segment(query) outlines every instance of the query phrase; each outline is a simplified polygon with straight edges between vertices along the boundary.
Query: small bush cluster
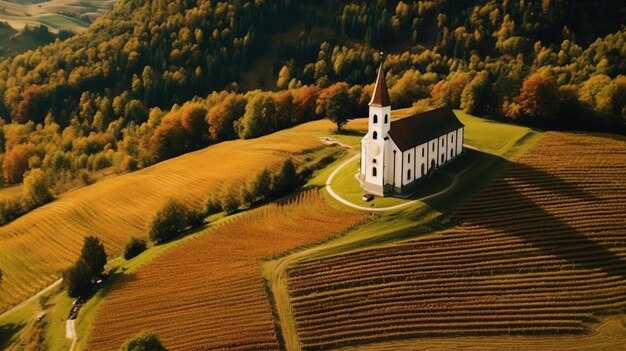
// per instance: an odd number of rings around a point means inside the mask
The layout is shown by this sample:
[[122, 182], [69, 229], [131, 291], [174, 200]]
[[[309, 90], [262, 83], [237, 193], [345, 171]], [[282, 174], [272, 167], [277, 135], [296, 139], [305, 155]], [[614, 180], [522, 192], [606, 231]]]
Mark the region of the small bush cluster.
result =
[[157, 244], [165, 242], [177, 236], [187, 229], [202, 224], [204, 215], [200, 211], [196, 211], [180, 201], [175, 199], [170, 199], [165, 204], [161, 210], [157, 213], [148, 229], [148, 237]]
[[137, 256], [146, 250], [147, 246], [146, 241], [142, 239], [132, 237], [126, 245], [124, 251], [124, 259], [129, 260]]
[[297, 174], [295, 166], [292, 160], [288, 159], [283, 164], [279, 170], [273, 174], [266, 168], [257, 173], [256, 177], [249, 182], [241, 181], [235, 181], [223, 187], [208, 198], [205, 202], [204, 208], [207, 214], [217, 213], [223, 211], [230, 215], [235, 212], [242, 206], [253, 206], [280, 197], [293, 191], [301, 182], [300, 176]]
[[5, 224], [17, 218], [33, 209], [49, 202], [54, 199], [50, 189], [50, 177], [40, 169], [33, 169], [26, 174], [22, 188], [23, 195], [17, 198], [0, 201], [0, 225]]
[[162, 344], [158, 337], [154, 333], [150, 332], [144, 332], [137, 335], [128, 340], [118, 351], [168, 351]]

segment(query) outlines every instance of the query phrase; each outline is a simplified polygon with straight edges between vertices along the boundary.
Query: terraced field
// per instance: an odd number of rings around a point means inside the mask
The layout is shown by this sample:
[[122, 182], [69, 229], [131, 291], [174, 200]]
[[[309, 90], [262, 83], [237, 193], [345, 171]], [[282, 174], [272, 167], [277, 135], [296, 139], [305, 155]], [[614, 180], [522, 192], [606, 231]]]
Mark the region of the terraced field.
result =
[[364, 214], [340, 211], [334, 208], [315, 191], [309, 191], [288, 205], [269, 205], [231, 220], [208, 231], [192, 241], [174, 248], [138, 270], [108, 296], [98, 312], [88, 349], [93, 351], [118, 349], [125, 339], [142, 330], [152, 330], [160, 336], [169, 350], [274, 350], [278, 348], [274, 322], [265, 285], [259, 270], [259, 260], [331, 237], [346, 230], [363, 219]]
[[197, 206], [224, 181], [254, 174], [264, 167], [280, 163], [289, 155], [320, 145], [317, 135], [333, 128], [329, 121], [319, 121], [252, 140], [241, 140], [225, 142], [169, 160], [139, 171], [111, 178], [65, 194], [55, 201], [31, 212], [6, 225], [0, 227], [0, 266], [4, 274], [0, 290], [0, 312], [25, 299], [59, 278], [61, 272], [78, 256], [85, 235], [96, 235], [101, 238], [108, 252], [112, 254], [119, 252], [130, 236], [141, 236], [153, 215], [168, 198], [175, 197]]
[[618, 137], [548, 132], [531, 150], [509, 165], [482, 190], [459, 206], [454, 214], [460, 225], [451, 230], [400, 243], [300, 262], [289, 271], [290, 290], [299, 339], [304, 350], [316, 350], [400, 339], [484, 335], [554, 335], [587, 333], [601, 314], [623, 314], [626, 310], [626, 168], [626, 140]]

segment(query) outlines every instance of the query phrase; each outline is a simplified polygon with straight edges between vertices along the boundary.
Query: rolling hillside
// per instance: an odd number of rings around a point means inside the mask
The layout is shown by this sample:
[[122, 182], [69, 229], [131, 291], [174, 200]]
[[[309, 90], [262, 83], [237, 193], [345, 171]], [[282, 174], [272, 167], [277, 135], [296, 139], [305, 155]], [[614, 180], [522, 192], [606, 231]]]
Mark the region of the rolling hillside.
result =
[[[453, 342], [456, 336], [527, 335], [587, 335], [596, 333], [594, 324], [605, 315], [622, 315], [626, 307], [626, 208], [622, 205], [626, 199], [626, 140], [621, 137], [549, 132], [545, 134], [534, 147], [506, 168], [482, 190], [461, 204], [454, 212], [460, 226], [422, 238], [320, 258], [301, 261], [289, 271], [292, 301], [298, 336], [305, 350], [316, 350], [402, 339], [420, 338], [403, 344], [406, 350], [429, 345], [429, 338], [444, 337]], [[583, 346], [609, 350], [624, 344], [614, 338], [620, 327], [616, 324], [605, 340], [588, 338], [591, 344], [579, 345], [583, 337], [549, 339], [556, 345]], [[532, 342], [532, 338], [508, 339], [511, 344]], [[397, 349], [393, 344], [383, 344], [384, 348]]]
[[13, 29], [20, 30], [27, 26], [34, 26], [45, 25], [53, 32], [57, 32], [60, 30], [70, 30], [76, 32], [86, 29], [92, 21], [100, 16], [113, 7], [116, 0], [104, 0], [100, 1], [88, 0], [55, 0], [35, 2], [16, 0], [0, 0], [0, 22], [7, 22]]
[[257, 139], [225, 142], [163, 162], [143, 170], [118, 176], [62, 195], [59, 199], [32, 212], [0, 228], [0, 265], [4, 273], [3, 282], [0, 286], [0, 312], [5, 310], [58, 278], [60, 274], [78, 256], [84, 235], [96, 235], [100, 237], [109, 253], [118, 253], [130, 236], [141, 236], [154, 213], [172, 196], [198, 206], [222, 181], [254, 174], [265, 166], [273, 166], [290, 155], [319, 145], [316, 135], [331, 129], [333, 125], [327, 121], [318, 121]]
[[313, 190], [284, 205], [270, 205], [230, 220], [209, 230], [196, 239], [169, 251], [129, 276], [107, 297], [98, 312], [88, 349], [94, 351], [115, 350], [132, 335], [147, 329], [157, 332], [170, 350], [228, 349], [233, 350], [277, 350], [279, 341], [276, 336], [271, 304], [258, 265], [260, 260], [332, 237], [346, 230], [366, 217], [363, 213], [340, 211], [332, 206]]

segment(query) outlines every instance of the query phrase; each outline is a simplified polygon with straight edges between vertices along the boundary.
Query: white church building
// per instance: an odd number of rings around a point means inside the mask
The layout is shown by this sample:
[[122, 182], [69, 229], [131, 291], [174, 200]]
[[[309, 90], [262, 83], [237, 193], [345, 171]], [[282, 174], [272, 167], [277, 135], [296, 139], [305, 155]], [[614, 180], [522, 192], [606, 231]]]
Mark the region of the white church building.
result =
[[379, 196], [411, 192], [419, 182], [427, 178], [433, 171], [454, 159], [463, 152], [464, 126], [450, 108], [444, 107], [392, 121], [390, 100], [381, 63], [374, 91], [369, 106], [369, 116], [368, 131], [361, 141], [361, 155], [359, 177], [364, 191]]

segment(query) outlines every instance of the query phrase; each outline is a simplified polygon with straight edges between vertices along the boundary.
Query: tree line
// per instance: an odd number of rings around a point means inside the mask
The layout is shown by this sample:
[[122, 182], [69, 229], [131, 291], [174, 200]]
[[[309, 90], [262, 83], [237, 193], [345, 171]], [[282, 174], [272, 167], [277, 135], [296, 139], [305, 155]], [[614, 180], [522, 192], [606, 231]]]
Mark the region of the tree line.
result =
[[[621, 13], [611, 1], [592, 6], [583, 1], [504, 1], [486, 0], [463, 3], [448, 1], [365, 1], [291, 2], [284, 0], [251, 1], [143, 2], [120, 0], [112, 12], [95, 21], [91, 28], [66, 40], [0, 61], [0, 164], [2, 185], [25, 182], [22, 197], [0, 202], [0, 223], [8, 222], [71, 187], [89, 183], [105, 171], [131, 171], [224, 140], [256, 137], [311, 120], [328, 117], [340, 128], [350, 116], [365, 116], [377, 68], [382, 60], [394, 109], [416, 105], [421, 109], [446, 105], [482, 116], [551, 128], [626, 131], [626, 71], [625, 30], [620, 23]], [[265, 43], [276, 31], [293, 30], [292, 25], [305, 22], [293, 42], [282, 45], [272, 65], [276, 89], [272, 91], [241, 91], [236, 81], [266, 47]], [[332, 32], [330, 38], [315, 34], [322, 28]], [[378, 51], [390, 46], [397, 47], [382, 57]], [[586, 13], [581, 19], [571, 17], [574, 10]]]

